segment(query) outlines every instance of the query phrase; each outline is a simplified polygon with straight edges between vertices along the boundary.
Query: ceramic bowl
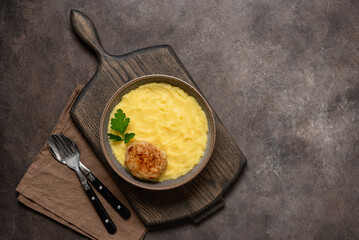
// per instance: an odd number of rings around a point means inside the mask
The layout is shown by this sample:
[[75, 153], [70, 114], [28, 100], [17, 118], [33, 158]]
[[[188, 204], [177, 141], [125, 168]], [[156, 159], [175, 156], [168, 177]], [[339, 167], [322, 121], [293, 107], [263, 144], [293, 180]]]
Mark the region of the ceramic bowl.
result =
[[[166, 75], [147, 75], [132, 80], [127, 83], [117, 90], [108, 102], [103, 112], [100, 124], [100, 137], [101, 147], [107, 162], [114, 171], [118, 175], [128, 182], [138, 187], [151, 190], [166, 190], [178, 187], [187, 183], [197, 176], [207, 164], [211, 156], [214, 146], [216, 136], [214, 116], [210, 106], [200, 92], [186, 82], [175, 77]], [[204, 154], [197, 165], [190, 171], [186, 174], [176, 179], [162, 182], [156, 182], [141, 180], [136, 178], [124, 167], [118, 162], [112, 152], [108, 136], [107, 137], [108, 126], [110, 119], [110, 115], [113, 109], [121, 100], [122, 96], [135, 89], [141, 85], [146, 84], [151, 82], [166, 83], [176, 87], [180, 87], [182, 89], [188, 94], [196, 99], [199, 104], [206, 115], [208, 124], [208, 138], [206, 148]]]

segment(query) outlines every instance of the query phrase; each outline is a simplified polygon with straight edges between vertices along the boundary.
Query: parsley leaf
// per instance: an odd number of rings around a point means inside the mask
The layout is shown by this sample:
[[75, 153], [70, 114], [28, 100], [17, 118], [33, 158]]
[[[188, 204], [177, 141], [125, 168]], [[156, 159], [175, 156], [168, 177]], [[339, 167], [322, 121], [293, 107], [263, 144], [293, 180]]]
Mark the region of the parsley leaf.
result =
[[128, 143], [130, 139], [131, 139], [136, 135], [133, 133], [126, 133], [124, 136], [125, 143]]
[[114, 141], [123, 141], [122, 137], [119, 136], [114, 134], [108, 134], [109, 138], [110, 139]]
[[120, 109], [119, 108], [115, 114], [114, 113], [115, 118], [112, 118], [111, 121], [111, 129], [116, 131], [120, 133], [120, 136], [115, 134], [112, 134], [108, 133], [109, 139], [113, 140], [114, 141], [125, 141], [125, 143], [128, 143], [130, 139], [131, 139], [136, 135], [133, 133], [126, 133], [125, 135], [125, 132], [130, 122], [130, 118], [126, 118], [126, 114]]
[[122, 135], [124, 135], [124, 133], [130, 121], [130, 119], [128, 118], [126, 118], [126, 114], [120, 109], [119, 108], [115, 114], [114, 113], [115, 118], [112, 118], [111, 121], [111, 129], [112, 129], [119, 132]]

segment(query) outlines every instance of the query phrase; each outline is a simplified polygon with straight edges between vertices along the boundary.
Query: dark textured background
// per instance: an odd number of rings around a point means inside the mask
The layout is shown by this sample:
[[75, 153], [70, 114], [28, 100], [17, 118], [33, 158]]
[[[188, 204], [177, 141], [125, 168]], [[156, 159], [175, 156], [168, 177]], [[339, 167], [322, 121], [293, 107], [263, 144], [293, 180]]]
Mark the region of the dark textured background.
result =
[[57, 120], [64, 105], [76, 85], [86, 83], [96, 71], [96, 58], [78, 39], [71, 28], [69, 20], [70, 9], [74, 8], [84, 12], [94, 21], [105, 49], [114, 54], [121, 54], [144, 47], [170, 43], [248, 159], [247, 167], [242, 175], [225, 196], [227, 206], [199, 224], [193, 224], [188, 221], [152, 228], [144, 239], [359, 239], [359, 75], [359, 1], [326, 0], [310, 1], [241, 0], [219, 1], [104, 1], [42, 0], [25, 1], [1, 1], [1, 53], [1, 104], [0, 239], [84, 239], [80, 235], [16, 202], [15, 188], [48, 137]]

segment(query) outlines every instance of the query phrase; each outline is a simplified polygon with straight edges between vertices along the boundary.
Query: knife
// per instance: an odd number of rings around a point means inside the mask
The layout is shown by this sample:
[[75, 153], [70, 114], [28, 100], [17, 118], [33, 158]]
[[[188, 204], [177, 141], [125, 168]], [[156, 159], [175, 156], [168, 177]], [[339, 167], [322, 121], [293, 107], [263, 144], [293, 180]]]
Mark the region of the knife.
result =
[[110, 204], [124, 219], [128, 219], [131, 215], [129, 210], [123, 205], [99, 179], [95, 177], [95, 175], [83, 164], [82, 164], [81, 160], [79, 165], [80, 169], [84, 174], [87, 178], [93, 185], [102, 195]]

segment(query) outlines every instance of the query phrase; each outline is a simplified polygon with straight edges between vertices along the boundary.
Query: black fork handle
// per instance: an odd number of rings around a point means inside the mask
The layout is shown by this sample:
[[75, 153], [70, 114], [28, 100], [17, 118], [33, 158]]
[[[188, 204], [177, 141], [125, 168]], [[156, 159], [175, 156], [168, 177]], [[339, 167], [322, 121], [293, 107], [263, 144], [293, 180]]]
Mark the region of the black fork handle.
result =
[[116, 231], [117, 230], [115, 225], [110, 217], [104, 208], [97, 196], [93, 190], [89, 184], [87, 190], [85, 190], [91, 202], [100, 218], [107, 230], [110, 234], [114, 234]]
[[131, 215], [129, 210], [120, 202], [104, 184], [91, 173], [90, 172], [87, 176], [88, 178], [95, 187], [103, 196], [110, 204], [124, 219], [128, 219]]

